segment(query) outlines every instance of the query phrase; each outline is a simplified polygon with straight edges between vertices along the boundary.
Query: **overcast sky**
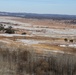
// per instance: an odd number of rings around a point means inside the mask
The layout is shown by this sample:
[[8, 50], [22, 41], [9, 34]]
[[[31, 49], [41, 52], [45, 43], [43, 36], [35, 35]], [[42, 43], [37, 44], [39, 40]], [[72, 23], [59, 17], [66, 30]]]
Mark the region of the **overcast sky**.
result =
[[65, 14], [72, 15], [76, 15], [76, 0], [0, 0], [0, 11], [16, 12], [20, 12], [33, 13], [49, 14]]

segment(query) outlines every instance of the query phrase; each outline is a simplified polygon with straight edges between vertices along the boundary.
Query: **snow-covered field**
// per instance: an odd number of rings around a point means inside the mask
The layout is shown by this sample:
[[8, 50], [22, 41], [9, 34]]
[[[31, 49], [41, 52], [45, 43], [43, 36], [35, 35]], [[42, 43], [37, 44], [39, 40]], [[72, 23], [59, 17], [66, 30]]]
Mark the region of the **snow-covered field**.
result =
[[[74, 38], [75, 40], [76, 36], [76, 29], [70, 28], [60, 29], [56, 28], [58, 29], [52, 28], [50, 28], [46, 26], [42, 27], [39, 26], [39, 27], [36, 25], [34, 25], [30, 23], [25, 23], [13, 20], [11, 19], [13, 18], [7, 17], [9, 18], [0, 17], [0, 23], [2, 23], [7, 26], [4, 27], [7, 28], [8, 26], [12, 26], [13, 28], [19, 30], [23, 30], [24, 32], [27, 31], [31, 33], [32, 34], [21, 35], [21, 33], [11, 34], [0, 34], [0, 36], [11, 37], [17, 36], [18, 38], [18, 36], [21, 37], [25, 36], [26, 38], [26, 36], [29, 37], [36, 37], [37, 39], [37, 36], [45, 37], [50, 38], [55, 38], [53, 39], [57, 38], [61, 39], [68, 38]], [[67, 44], [63, 42], [63, 40], [60, 42], [57, 41], [59, 40], [55, 40], [51, 41], [53, 40], [46, 41], [46, 38], [45, 40], [33, 39], [29, 38], [31, 39], [25, 39], [27, 38], [23, 39], [24, 38], [20, 39], [16, 39], [16, 42], [20, 42], [27, 45], [40, 44], [45, 44], [43, 43], [49, 44], [53, 44], [54, 46], [54, 43], [59, 46], [62, 47], [76, 48], [76, 43], [71, 43], [70, 45], [70, 42], [67, 46]], [[0, 42], [3, 42], [8, 43], [8, 39], [7, 41], [5, 40], [6, 41], [0, 40]], [[53, 52], [58, 52], [56, 50]], [[64, 53], [63, 51], [62, 53]]]
[[[19, 28], [20, 29], [24, 29], [32, 32], [32, 34], [45, 35], [50, 35], [54, 34], [59, 35], [57, 34], [61, 35], [59, 34], [64, 35], [76, 35], [75, 32], [76, 34], [76, 29], [57, 29], [45, 28], [41, 28], [33, 25], [29, 23], [23, 23], [18, 21], [14, 21], [9, 18], [0, 18], [0, 22], [7, 22], [8, 24], [8, 21], [11, 25], [6, 24], [6, 28], [7, 26], [11, 26], [16, 29]], [[17, 24], [17, 26], [13, 25], [16, 24]], [[44, 27], [45, 27], [45, 26], [44, 25]]]

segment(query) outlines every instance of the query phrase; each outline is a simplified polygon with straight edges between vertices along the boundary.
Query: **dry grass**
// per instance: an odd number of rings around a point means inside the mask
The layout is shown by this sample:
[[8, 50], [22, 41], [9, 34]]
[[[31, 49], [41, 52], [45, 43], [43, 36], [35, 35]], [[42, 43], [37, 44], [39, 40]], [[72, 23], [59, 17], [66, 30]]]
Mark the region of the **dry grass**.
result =
[[58, 51], [56, 52], [60, 51], [63, 51], [65, 53], [69, 53], [73, 54], [71, 53], [76, 54], [76, 48], [65, 47], [61, 47], [57, 45], [52, 45], [48, 44], [50, 45], [46, 44], [33, 44], [35, 45], [31, 45], [35, 47], [37, 51], [41, 53], [42, 52], [44, 51], [42, 50], [46, 51], [44, 50], [49, 51], [47, 50], [52, 51]]
[[[26, 74], [31, 75], [31, 74], [36, 75], [53, 75], [51, 74], [56, 75], [72, 75], [76, 74], [75, 71], [76, 73], [76, 60], [75, 62], [76, 55], [72, 54], [62, 53], [52, 53], [50, 50], [49, 52], [46, 56], [45, 53], [46, 55], [46, 51], [43, 52], [45, 52], [44, 54], [42, 53], [36, 52], [36, 49], [33, 48], [29, 46], [26, 46], [23, 44], [15, 42], [11, 42], [9, 45], [1, 42], [0, 45], [0, 68], [1, 66], [0, 70], [2, 70], [0, 73], [0, 74], [3, 73], [3, 75], [5, 74], [12, 75], [28, 75]], [[60, 48], [56, 46], [51, 46], [51, 47], [47, 45], [40, 44], [36, 46], [40, 47], [40, 49], [43, 48], [52, 49], [56, 49]], [[6, 68], [8, 69], [4, 70], [2, 69]], [[39, 48], [37, 48], [38, 50], [39, 52]], [[9, 73], [8, 71], [9, 69]]]
[[[21, 18], [14, 18], [11, 20], [20, 21], [18, 22], [28, 23], [34, 25], [40, 26], [44, 27], [45, 26], [51, 28], [59, 29], [72, 28], [76, 28], [76, 26], [71, 24], [67, 24], [66, 25], [65, 20], [60, 21], [58, 20], [54, 20], [44, 19], [38, 20], [40, 19], [33, 19]], [[47, 25], [48, 26], [46, 26], [46, 25]]]

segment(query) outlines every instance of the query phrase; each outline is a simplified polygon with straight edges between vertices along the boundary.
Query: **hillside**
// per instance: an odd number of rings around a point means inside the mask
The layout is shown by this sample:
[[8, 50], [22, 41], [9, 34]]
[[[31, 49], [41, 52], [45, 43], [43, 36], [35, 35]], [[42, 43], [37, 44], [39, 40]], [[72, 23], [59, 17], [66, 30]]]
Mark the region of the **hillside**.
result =
[[[0, 16], [0, 68], [0, 74], [3, 75], [73, 75], [71, 74], [76, 75], [76, 41], [76, 25], [75, 20], [61, 20], [45, 19], [41, 19], [33, 18], [35, 19], [29, 18], [31, 19], [26, 18], [6, 16]], [[12, 30], [14, 30], [13, 34], [12, 31]]]

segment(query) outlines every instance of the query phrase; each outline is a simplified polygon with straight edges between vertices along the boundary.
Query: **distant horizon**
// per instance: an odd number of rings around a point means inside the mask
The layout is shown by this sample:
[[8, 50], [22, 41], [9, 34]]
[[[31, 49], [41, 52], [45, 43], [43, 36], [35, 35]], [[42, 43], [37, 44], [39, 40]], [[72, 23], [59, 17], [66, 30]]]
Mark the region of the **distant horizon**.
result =
[[33, 14], [37, 14], [48, 15], [63, 15], [72, 16], [76, 16], [76, 15], [68, 14], [56, 14], [50, 13], [52, 14], [48, 13], [39, 13], [27, 12], [20, 12], [12, 11], [14, 12], [8, 11], [0, 11], [0, 12], [11, 13], [22, 13]]

